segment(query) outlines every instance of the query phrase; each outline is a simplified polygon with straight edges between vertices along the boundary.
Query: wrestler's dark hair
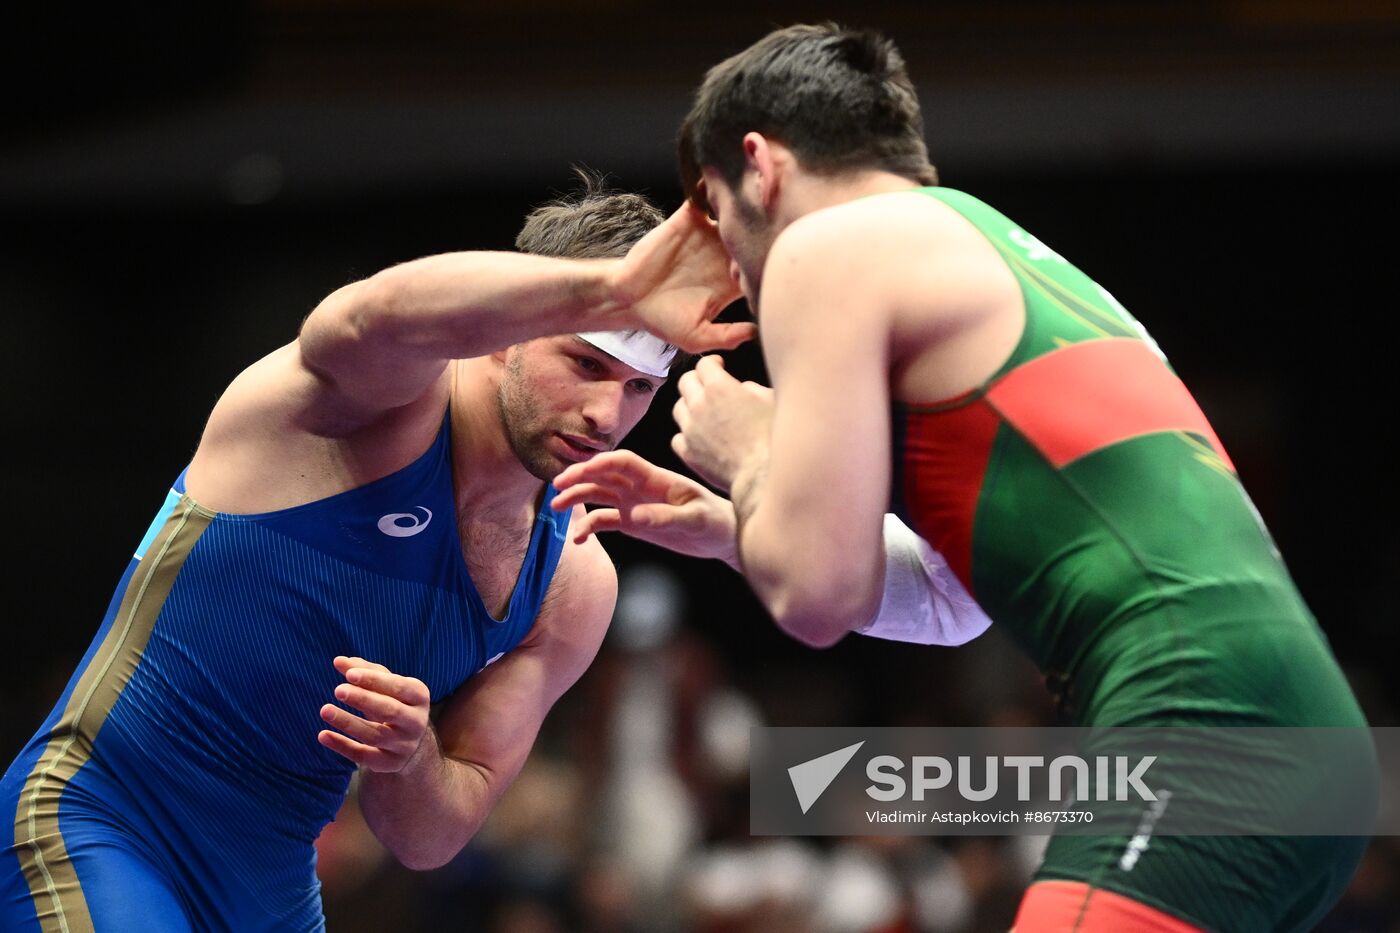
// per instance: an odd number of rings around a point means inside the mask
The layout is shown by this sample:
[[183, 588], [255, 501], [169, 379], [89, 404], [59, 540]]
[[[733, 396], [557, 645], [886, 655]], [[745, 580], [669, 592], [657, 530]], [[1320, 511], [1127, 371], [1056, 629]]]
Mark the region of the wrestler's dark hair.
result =
[[781, 142], [792, 150], [805, 169], [830, 175], [858, 169], [881, 169], [926, 185], [938, 184], [935, 170], [929, 161], [917, 96], [895, 43], [876, 32], [828, 24], [796, 25], [772, 32], [753, 45], [708, 70], [678, 136], [678, 165], [685, 192], [702, 207], [707, 207], [697, 190], [703, 166], [714, 166], [729, 186], [737, 187], [744, 167], [742, 137], [756, 131]]
[[[579, 189], [537, 206], [527, 216], [515, 242], [517, 250], [537, 255], [577, 259], [617, 258], [623, 256], [648, 233], [665, 220], [665, 215], [643, 195], [610, 190], [602, 174], [576, 165], [573, 170], [580, 183]], [[677, 373], [694, 358], [692, 354], [678, 350], [670, 368], [672, 374]]]

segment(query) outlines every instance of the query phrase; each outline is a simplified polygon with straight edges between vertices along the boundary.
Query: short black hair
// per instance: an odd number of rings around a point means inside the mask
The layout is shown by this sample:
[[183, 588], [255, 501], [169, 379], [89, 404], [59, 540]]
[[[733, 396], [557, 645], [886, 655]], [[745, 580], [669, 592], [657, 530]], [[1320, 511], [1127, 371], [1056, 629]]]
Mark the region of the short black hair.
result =
[[698, 191], [702, 166], [714, 166], [731, 187], [737, 186], [743, 171], [742, 137], [751, 130], [777, 139], [793, 151], [806, 169], [828, 173], [870, 168], [888, 171], [926, 185], [937, 185], [937, 173], [929, 161], [918, 100], [903, 59], [893, 42], [876, 31], [850, 29], [833, 23], [796, 25], [772, 32], [753, 45], [708, 70], [677, 138], [681, 181], [688, 196], [704, 207]]
[[[601, 173], [576, 165], [573, 170], [580, 182], [580, 188], [535, 207], [527, 216], [514, 244], [519, 251], [538, 255], [577, 259], [617, 258], [623, 256], [648, 233], [665, 220], [665, 215], [643, 195], [612, 190]], [[669, 369], [673, 374], [695, 359], [693, 355], [668, 344], [667, 348], [677, 350]]]

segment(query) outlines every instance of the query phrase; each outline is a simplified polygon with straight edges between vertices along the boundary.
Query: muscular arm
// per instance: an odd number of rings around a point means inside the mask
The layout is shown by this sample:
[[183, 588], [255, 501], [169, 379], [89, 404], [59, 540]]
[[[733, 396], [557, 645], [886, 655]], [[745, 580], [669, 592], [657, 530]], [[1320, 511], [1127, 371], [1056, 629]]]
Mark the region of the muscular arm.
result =
[[448, 360], [490, 352], [537, 333], [568, 328], [569, 321], [608, 321], [618, 314], [610, 277], [614, 261], [573, 261], [508, 253], [475, 252], [438, 255], [397, 266], [336, 291], [320, 303], [304, 323], [299, 338], [241, 372], [215, 406], [187, 475], [190, 492], [212, 508], [237, 512], [271, 511], [311, 501], [360, 485], [403, 467], [426, 448], [440, 427], [449, 389]]
[[688, 203], [645, 237], [622, 259], [574, 260], [501, 252], [460, 252], [432, 256], [395, 266], [338, 290], [322, 302], [305, 322], [298, 344], [305, 367], [336, 388], [344, 400], [370, 411], [385, 411], [416, 400], [439, 375], [448, 360], [480, 356], [537, 337], [573, 332], [645, 328], [690, 351], [738, 344], [753, 334], [749, 325], [711, 323], [716, 314], [738, 294], [727, 273], [727, 260], [711, 223]]
[[[684, 476], [653, 465], [629, 450], [609, 452], [570, 467], [553, 482], [560, 491], [553, 504], [558, 509], [584, 502], [602, 505], [571, 526], [571, 533], [578, 542], [600, 532], [618, 531], [682, 554], [719, 559], [740, 571], [735, 546], [737, 520], [732, 503]], [[979, 636], [992, 622], [948, 567], [945, 558], [890, 513], [883, 518], [884, 583], [877, 614], [855, 631], [872, 637], [923, 644], [959, 645]], [[699, 403], [732, 405], [733, 400], [755, 395], [752, 386], [724, 383], [712, 367], [703, 389], [722, 398], [701, 400], [692, 392], [689, 397]], [[771, 408], [771, 394], [759, 396], [767, 408]], [[737, 438], [727, 436], [732, 447], [743, 446]], [[766, 459], [767, 430], [760, 445]]]
[[581, 546], [570, 546], [567, 568], [562, 562], [539, 620], [521, 645], [471, 679], [446, 705], [435, 729], [430, 729], [412, 759], [399, 772], [364, 771], [360, 801], [367, 820], [377, 837], [409, 868], [426, 869], [445, 864], [472, 838], [525, 762], [543, 720], [555, 701], [575, 682], [595, 656], [609, 622], [616, 598], [616, 575], [611, 563], [595, 539]]
[[712, 319], [737, 294], [723, 250], [709, 220], [688, 204], [641, 240], [621, 259], [574, 260], [495, 252], [449, 253], [402, 264], [340, 289], [321, 302], [305, 322], [299, 338], [246, 369], [226, 391], [212, 413], [188, 474], [189, 489], [205, 504], [223, 511], [260, 512], [293, 506], [361, 485], [399, 469], [424, 450], [439, 428], [449, 389], [448, 360], [483, 355], [533, 337], [574, 331], [645, 328], [686, 349], [736, 345], [752, 336], [752, 324], [715, 324]]
[[896, 383], [903, 399], [947, 398], [981, 383], [1009, 353], [1021, 331], [1021, 298], [1015, 280], [983, 239], [958, 214], [916, 194], [860, 199], [806, 216], [779, 235], [765, 267], [761, 308], [765, 352], [777, 402], [767, 458], [759, 448], [729, 475], [739, 526], [739, 553], [746, 577], [784, 630], [813, 646], [827, 645], [869, 620], [880, 602], [884, 570], [881, 525], [888, 499], [891, 467], [890, 400]]
[[303, 364], [330, 382], [351, 401], [369, 409], [383, 410], [404, 405], [420, 396], [450, 359], [476, 357], [534, 337], [571, 330], [605, 330], [623, 326], [625, 308], [610, 278], [616, 264], [604, 261], [574, 261], [502, 252], [461, 252], [432, 256], [395, 266], [334, 292], [319, 304], [304, 324], [298, 341]]
[[888, 368], [889, 310], [880, 287], [878, 250], [853, 245], [851, 236], [810, 221], [792, 226], [778, 241], [766, 266], [761, 311], [765, 354], [773, 380], [776, 400], [769, 449], [756, 448], [735, 474], [731, 491], [738, 520], [738, 551], [745, 575], [781, 629], [811, 646], [827, 646], [870, 619], [878, 606], [883, 578], [882, 520], [888, 498], [890, 467]]

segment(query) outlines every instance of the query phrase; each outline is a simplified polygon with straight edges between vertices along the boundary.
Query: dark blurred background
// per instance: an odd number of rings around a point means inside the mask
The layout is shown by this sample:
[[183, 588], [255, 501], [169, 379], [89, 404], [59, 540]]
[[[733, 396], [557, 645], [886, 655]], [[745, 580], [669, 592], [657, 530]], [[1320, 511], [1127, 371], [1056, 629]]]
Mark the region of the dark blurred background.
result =
[[[1392, 588], [1399, 572], [1392, 389], [1400, 145], [1400, 2], [1320, 0], [796, 3], [456, 2], [421, 0], [151, 0], [8, 11], [0, 37], [4, 108], [0, 136], [0, 333], [10, 646], [0, 690], [0, 755], [13, 756], [51, 705], [88, 642], [133, 548], [192, 450], [210, 406], [237, 371], [293, 336], [300, 319], [333, 288], [400, 260], [458, 248], [508, 248], [526, 210], [571, 186], [570, 164], [584, 163], [672, 208], [679, 202], [670, 142], [703, 70], [778, 25], [827, 18], [884, 29], [900, 43], [921, 92], [930, 150], [945, 183], [985, 198], [1104, 284], [1148, 326], [1212, 419], [1376, 725], [1398, 725]], [[920, 648], [852, 638], [828, 652], [810, 652], [778, 635], [733, 573], [615, 539], [624, 590], [614, 631], [595, 666], [557, 708], [525, 773], [480, 838], [449, 868], [418, 876], [391, 866], [350, 806], [322, 840], [322, 868], [331, 930], [965, 931], [1006, 929], [1037, 853], [1033, 840], [750, 840], [744, 773], [749, 725], [1051, 723], [1036, 673], [993, 631], [964, 649]], [[1326, 930], [1400, 930], [1400, 850], [1380, 839]], [[669, 393], [628, 445], [669, 467]], [[758, 350], [743, 349], [730, 368], [761, 379]]]

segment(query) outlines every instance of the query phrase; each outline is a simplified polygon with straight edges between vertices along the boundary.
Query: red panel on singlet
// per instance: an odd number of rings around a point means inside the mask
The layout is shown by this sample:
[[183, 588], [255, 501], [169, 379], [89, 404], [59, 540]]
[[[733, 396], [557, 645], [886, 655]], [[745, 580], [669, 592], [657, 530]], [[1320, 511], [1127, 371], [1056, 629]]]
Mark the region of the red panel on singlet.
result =
[[1199, 407], [1182, 382], [1144, 342], [1126, 337], [1076, 343], [1035, 358], [1011, 371], [988, 390], [987, 397], [994, 408], [1057, 468], [1112, 444], [1151, 433], [1179, 431], [1195, 433], [1207, 439], [1231, 471], [1234, 466]]
[[1025, 893], [1012, 929], [1013, 933], [1059, 933], [1066, 930], [1074, 930], [1083, 933], [1121, 933], [1126, 930], [1135, 933], [1204, 933], [1200, 928], [1158, 909], [1131, 898], [1075, 881], [1047, 880], [1033, 883]]
[[966, 588], [971, 592], [972, 532], [981, 489], [1000, 421], [996, 412], [981, 398], [964, 406], [936, 412], [907, 411], [902, 419], [901, 456], [901, 498], [914, 529], [939, 551]]
[[1058, 469], [1104, 447], [1151, 433], [1181, 431], [1205, 437], [1231, 471], [1234, 465], [1187, 388], [1145, 342], [1128, 338], [1111, 338], [1073, 344], [1028, 361], [1003, 376], [980, 397], [960, 405], [951, 399], [946, 409], [906, 407], [900, 422], [900, 498], [914, 529], [944, 555], [953, 571], [975, 597], [971, 574], [973, 535], [977, 509], [998, 428], [1004, 419]]

